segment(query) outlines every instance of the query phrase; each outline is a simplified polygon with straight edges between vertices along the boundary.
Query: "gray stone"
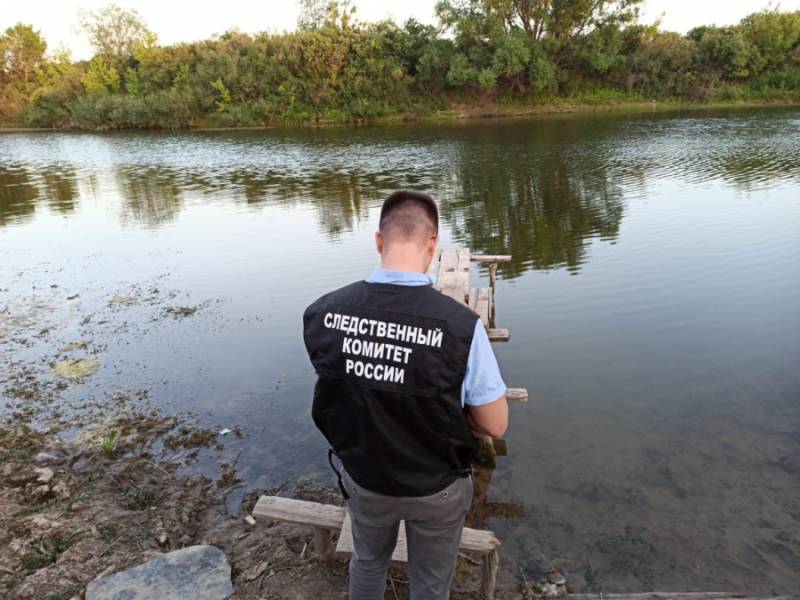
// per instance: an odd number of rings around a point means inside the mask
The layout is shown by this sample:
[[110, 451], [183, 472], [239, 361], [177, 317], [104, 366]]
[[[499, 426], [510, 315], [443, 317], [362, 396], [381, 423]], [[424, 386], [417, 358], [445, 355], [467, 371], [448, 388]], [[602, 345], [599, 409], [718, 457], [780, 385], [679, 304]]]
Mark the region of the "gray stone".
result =
[[36, 481], [42, 483], [48, 483], [54, 478], [54, 473], [52, 469], [45, 467], [40, 468], [34, 468], [34, 472], [38, 475]]
[[88, 584], [84, 600], [192, 600], [222, 600], [233, 594], [233, 590], [230, 577], [230, 567], [223, 552], [216, 547], [205, 545], [197, 545], [162, 554], [141, 565], [110, 575], [97, 578]]
[[39, 463], [58, 463], [63, 461], [63, 457], [59, 457], [54, 454], [46, 452], [39, 452], [34, 458], [34, 462]]

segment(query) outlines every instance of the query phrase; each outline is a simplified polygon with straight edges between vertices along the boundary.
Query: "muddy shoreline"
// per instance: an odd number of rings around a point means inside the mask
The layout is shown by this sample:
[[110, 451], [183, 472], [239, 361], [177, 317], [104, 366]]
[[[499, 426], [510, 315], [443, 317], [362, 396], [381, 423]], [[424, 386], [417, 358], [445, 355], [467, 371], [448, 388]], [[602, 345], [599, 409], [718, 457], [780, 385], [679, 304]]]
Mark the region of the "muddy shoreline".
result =
[[[454, 103], [446, 110], [438, 110], [425, 114], [399, 114], [353, 122], [347, 122], [323, 119], [318, 122], [276, 123], [257, 123], [239, 126], [222, 126], [203, 123], [198, 123], [176, 129], [176, 131], [203, 132], [248, 131], [321, 128], [326, 127], [360, 127], [365, 126], [410, 123], [429, 123], [483, 119], [522, 118], [537, 118], [571, 115], [622, 114], [678, 112], [694, 112], [726, 109], [775, 108], [798, 107], [800, 103], [796, 100], [753, 100], [735, 101], [689, 102], [674, 100], [650, 101], [588, 102], [565, 99], [556, 103], [527, 104], [519, 103], [506, 104], [491, 102], [474, 104]], [[107, 129], [57, 128], [43, 128], [0, 125], [0, 133], [13, 133], [111, 131]], [[156, 127], [130, 130], [118, 129], [112, 131], [160, 131]]]

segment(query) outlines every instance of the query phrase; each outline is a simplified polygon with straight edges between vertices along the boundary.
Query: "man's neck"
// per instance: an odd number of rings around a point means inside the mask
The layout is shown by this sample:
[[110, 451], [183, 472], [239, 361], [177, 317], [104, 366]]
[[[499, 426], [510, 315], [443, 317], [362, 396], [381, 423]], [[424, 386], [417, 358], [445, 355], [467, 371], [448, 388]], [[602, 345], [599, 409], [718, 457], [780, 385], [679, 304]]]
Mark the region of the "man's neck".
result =
[[404, 259], [400, 260], [389, 257], [383, 257], [381, 261], [381, 268], [387, 270], [403, 272], [408, 272], [425, 273], [426, 271], [421, 260], [412, 260]]

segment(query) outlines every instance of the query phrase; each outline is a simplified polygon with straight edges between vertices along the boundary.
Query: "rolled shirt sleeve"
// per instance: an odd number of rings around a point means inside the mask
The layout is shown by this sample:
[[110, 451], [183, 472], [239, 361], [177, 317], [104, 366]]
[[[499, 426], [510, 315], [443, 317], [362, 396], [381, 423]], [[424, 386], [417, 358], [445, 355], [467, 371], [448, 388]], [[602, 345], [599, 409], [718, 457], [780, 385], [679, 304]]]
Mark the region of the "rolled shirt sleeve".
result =
[[462, 387], [462, 405], [473, 406], [478, 406], [494, 402], [506, 392], [506, 386], [502, 378], [492, 347], [485, 329], [480, 319], [477, 319]]

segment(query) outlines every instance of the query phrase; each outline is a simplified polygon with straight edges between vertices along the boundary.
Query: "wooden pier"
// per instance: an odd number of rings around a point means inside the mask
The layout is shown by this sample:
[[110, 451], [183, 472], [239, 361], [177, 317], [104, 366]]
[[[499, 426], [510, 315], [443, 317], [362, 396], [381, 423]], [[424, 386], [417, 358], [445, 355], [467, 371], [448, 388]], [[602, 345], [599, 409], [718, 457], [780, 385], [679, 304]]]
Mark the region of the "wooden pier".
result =
[[[507, 342], [510, 338], [510, 332], [506, 329], [496, 327], [495, 318], [495, 294], [498, 263], [511, 261], [511, 255], [473, 255], [468, 247], [442, 249], [431, 263], [428, 273], [435, 281], [435, 287], [444, 294], [469, 307], [479, 315], [491, 342]], [[504, 441], [495, 439], [481, 432], [473, 431], [480, 444], [479, 461], [489, 466], [494, 466], [497, 456], [506, 454], [506, 445]], [[489, 268], [489, 287], [470, 287], [470, 262], [479, 262], [487, 264]], [[508, 400], [514, 402], [527, 402], [528, 394], [526, 388], [508, 387], [506, 394]]]

